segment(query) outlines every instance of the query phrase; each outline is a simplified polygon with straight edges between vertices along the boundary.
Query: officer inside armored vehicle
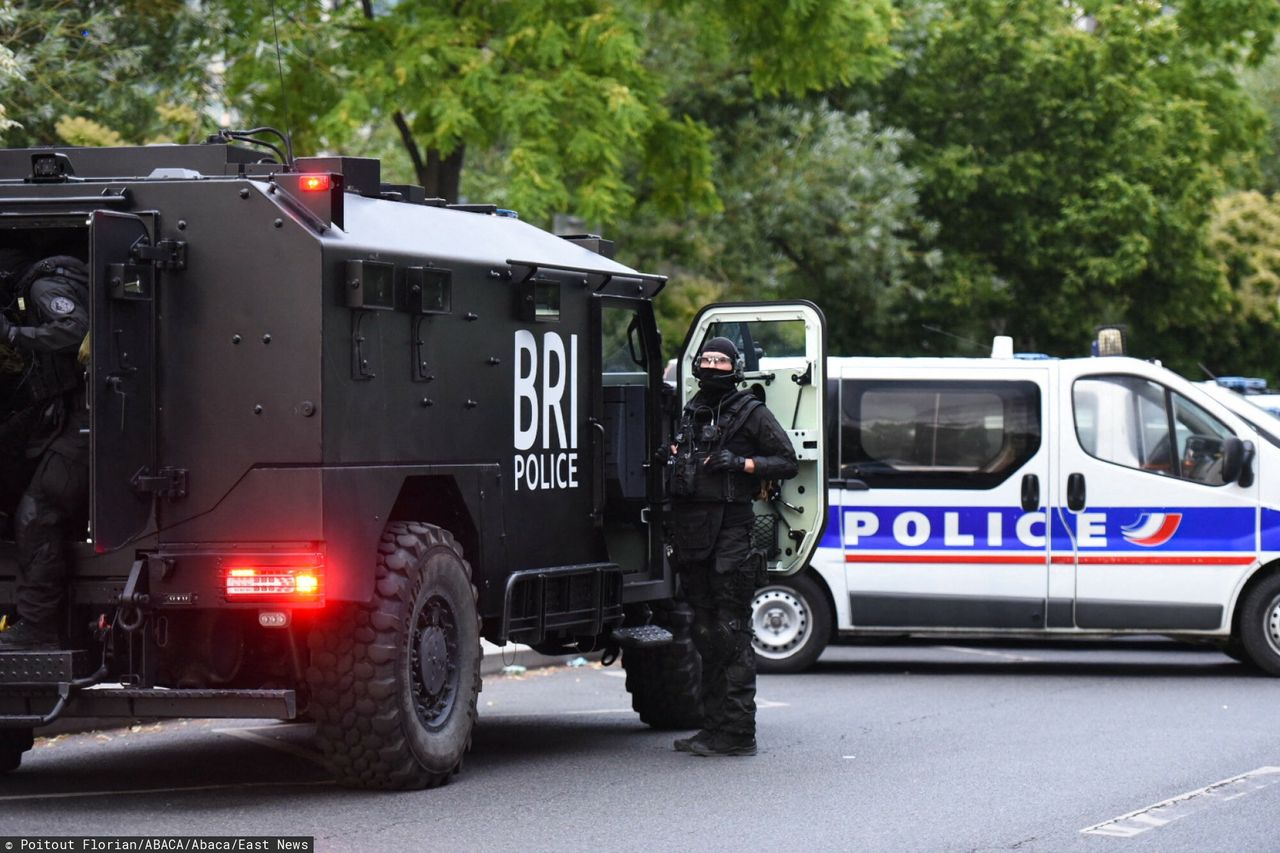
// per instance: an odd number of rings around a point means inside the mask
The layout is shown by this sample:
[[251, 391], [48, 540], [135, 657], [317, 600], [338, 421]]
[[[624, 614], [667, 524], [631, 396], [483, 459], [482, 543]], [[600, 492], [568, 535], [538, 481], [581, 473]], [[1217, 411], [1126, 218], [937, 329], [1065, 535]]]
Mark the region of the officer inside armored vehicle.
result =
[[17, 625], [0, 634], [0, 651], [50, 649], [59, 647], [59, 625], [65, 601], [68, 569], [67, 542], [82, 537], [86, 528], [89, 479], [88, 411], [85, 400], [84, 368], [78, 357], [89, 328], [88, 272], [84, 262], [60, 246], [29, 253], [21, 249], [0, 247], [0, 339], [8, 365], [23, 364], [19, 379], [6, 381], [5, 421], [0, 426], [0, 449], [6, 472], [0, 497], [13, 502], [0, 507], [12, 520], [12, 535], [17, 544], [18, 570], [16, 589]]

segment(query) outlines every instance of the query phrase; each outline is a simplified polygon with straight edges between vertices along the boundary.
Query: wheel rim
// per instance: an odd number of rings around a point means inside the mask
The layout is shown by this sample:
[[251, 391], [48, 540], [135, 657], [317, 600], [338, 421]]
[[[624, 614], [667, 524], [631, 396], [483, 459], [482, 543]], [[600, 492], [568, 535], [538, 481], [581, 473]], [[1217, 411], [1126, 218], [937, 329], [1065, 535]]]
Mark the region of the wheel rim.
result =
[[806, 601], [792, 590], [784, 587], [768, 587], [757, 592], [752, 604], [753, 646], [759, 656], [772, 660], [781, 660], [792, 656], [807, 643], [811, 635], [810, 609]]
[[411, 645], [412, 653], [411, 668], [413, 679], [413, 696], [417, 715], [425, 726], [434, 727], [441, 725], [448, 720], [456, 697], [459, 680], [458, 659], [459, 640], [457, 623], [450, 603], [440, 596], [431, 596], [417, 614]]
[[1265, 612], [1265, 634], [1273, 652], [1280, 655], [1280, 596], [1276, 596], [1270, 603]]

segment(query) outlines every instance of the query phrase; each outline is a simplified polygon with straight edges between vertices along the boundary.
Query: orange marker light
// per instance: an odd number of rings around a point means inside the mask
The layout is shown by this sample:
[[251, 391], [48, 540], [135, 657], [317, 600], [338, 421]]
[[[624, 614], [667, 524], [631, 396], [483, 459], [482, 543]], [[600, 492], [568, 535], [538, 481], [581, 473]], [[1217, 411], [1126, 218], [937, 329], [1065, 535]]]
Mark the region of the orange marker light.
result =
[[302, 177], [300, 182], [300, 186], [303, 191], [314, 192], [327, 191], [331, 189], [332, 183], [331, 176], [327, 175], [309, 175]]

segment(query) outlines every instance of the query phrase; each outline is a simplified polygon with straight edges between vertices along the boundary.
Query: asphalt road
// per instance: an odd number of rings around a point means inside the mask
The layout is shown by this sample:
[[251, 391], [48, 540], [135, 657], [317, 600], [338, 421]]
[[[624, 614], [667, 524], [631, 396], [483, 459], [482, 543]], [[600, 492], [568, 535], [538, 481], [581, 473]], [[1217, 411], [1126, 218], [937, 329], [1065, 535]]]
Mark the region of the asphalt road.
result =
[[346, 791], [333, 786], [310, 746], [307, 726], [244, 721], [176, 721], [40, 741], [18, 773], [0, 779], [0, 835], [310, 834], [325, 851], [749, 850], [1144, 851], [1280, 850], [1280, 735], [1276, 721], [1280, 684], [1212, 651], [1152, 642], [1081, 646], [956, 643], [836, 647], [804, 675], [761, 678], [758, 757], [700, 758], [671, 751], [672, 734], [648, 730], [632, 715], [618, 667], [561, 667], [486, 679], [473, 751], [462, 774], [441, 790], [395, 794]]

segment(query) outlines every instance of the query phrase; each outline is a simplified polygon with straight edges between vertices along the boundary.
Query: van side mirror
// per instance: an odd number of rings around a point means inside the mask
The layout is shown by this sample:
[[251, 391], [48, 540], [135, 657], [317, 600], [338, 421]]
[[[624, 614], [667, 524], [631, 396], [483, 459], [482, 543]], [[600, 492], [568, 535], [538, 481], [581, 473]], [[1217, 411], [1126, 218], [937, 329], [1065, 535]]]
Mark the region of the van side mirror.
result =
[[1252, 485], [1254, 481], [1253, 461], [1256, 455], [1256, 448], [1253, 442], [1248, 440], [1244, 440], [1243, 460], [1240, 473], [1237, 479], [1237, 483], [1242, 487], [1248, 487]]
[[1225, 483], [1237, 482], [1243, 473], [1245, 465], [1245, 442], [1233, 435], [1223, 440], [1221, 450], [1222, 454], [1221, 473]]

